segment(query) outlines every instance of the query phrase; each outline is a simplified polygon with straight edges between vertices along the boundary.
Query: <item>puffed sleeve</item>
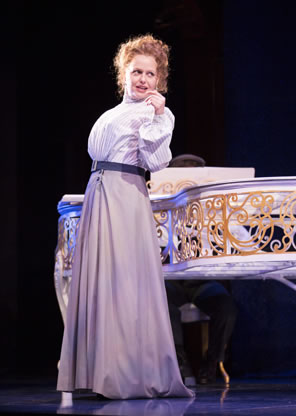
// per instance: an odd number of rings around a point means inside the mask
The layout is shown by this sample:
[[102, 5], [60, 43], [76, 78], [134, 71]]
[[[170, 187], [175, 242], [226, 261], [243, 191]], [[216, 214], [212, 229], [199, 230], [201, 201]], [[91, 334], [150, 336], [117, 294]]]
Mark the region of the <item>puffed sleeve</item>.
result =
[[[155, 115], [154, 110], [150, 112], [149, 117], [145, 117], [139, 129], [139, 156], [141, 161], [141, 165], [146, 169], [153, 172], [163, 169], [168, 165], [172, 157], [171, 151], [169, 146], [171, 141], [174, 125], [174, 115], [166, 106], [164, 113], [160, 115]], [[154, 107], [150, 106], [150, 109]]]

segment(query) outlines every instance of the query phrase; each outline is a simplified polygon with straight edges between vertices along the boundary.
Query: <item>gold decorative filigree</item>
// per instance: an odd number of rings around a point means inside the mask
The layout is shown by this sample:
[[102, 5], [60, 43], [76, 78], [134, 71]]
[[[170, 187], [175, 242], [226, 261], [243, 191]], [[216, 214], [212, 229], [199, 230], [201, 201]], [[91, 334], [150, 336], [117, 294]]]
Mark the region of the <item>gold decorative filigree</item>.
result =
[[157, 188], [153, 181], [148, 181], [146, 184], [149, 194], [170, 195], [177, 193], [182, 190], [194, 185], [198, 184], [194, 181], [190, 179], [183, 179], [183, 180], [175, 182], [163, 182], [157, 185]]
[[[252, 192], [248, 194], [229, 194], [226, 200], [227, 208], [227, 214], [224, 220], [226, 229], [228, 233], [228, 239], [231, 246], [236, 254], [245, 255], [254, 254], [265, 249], [269, 244], [274, 233], [274, 221], [271, 215], [273, 210], [274, 198], [272, 195], [266, 195], [262, 192]], [[234, 230], [238, 228], [245, 231], [243, 234], [249, 238], [237, 237], [236, 238]]]
[[287, 195], [282, 202], [279, 211], [279, 223], [282, 224], [283, 235], [281, 240], [274, 241], [272, 245], [274, 252], [279, 253], [285, 252], [292, 249], [296, 251], [295, 241], [296, 221], [296, 191]]
[[177, 208], [173, 210], [173, 232], [175, 244], [174, 247], [174, 255], [177, 260], [180, 261], [190, 258], [195, 258], [202, 255], [203, 247], [203, 242], [201, 236], [202, 231], [204, 227], [204, 222], [202, 206], [199, 201], [194, 201], [186, 206]]
[[188, 202], [185, 205], [172, 210], [172, 231], [174, 243], [174, 258], [176, 263], [203, 257], [248, 255], [270, 253], [285, 253], [289, 251], [296, 251], [295, 243], [296, 225], [296, 192], [270, 192], [257, 191], [246, 193], [234, 193], [209, 196]]
[[154, 212], [154, 218], [156, 226], [157, 235], [159, 242], [160, 250], [160, 254], [162, 263], [165, 263], [168, 258], [170, 250], [169, 245], [169, 230], [170, 226], [169, 219], [169, 212], [167, 211], [158, 211]]

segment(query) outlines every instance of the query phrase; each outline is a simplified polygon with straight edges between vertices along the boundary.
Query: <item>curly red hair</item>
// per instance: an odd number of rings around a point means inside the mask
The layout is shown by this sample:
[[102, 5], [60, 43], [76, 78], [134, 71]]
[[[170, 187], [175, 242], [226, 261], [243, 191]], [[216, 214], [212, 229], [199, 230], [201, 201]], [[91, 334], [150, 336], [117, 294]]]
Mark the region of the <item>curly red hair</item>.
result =
[[157, 64], [157, 74], [158, 78], [157, 89], [161, 94], [167, 92], [167, 82], [169, 71], [169, 46], [162, 41], [150, 34], [146, 34], [131, 38], [127, 41], [119, 45], [118, 49], [113, 61], [116, 73], [116, 77], [119, 93], [122, 96], [124, 92], [125, 78], [125, 72], [127, 67], [134, 57], [134, 56], [139, 54], [154, 57]]

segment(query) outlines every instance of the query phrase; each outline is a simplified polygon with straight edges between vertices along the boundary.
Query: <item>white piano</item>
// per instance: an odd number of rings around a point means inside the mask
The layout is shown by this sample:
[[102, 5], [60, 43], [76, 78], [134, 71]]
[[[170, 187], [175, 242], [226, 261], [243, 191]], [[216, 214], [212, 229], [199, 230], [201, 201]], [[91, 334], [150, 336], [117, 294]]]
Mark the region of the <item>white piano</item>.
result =
[[[254, 168], [236, 168], [198, 167], [196, 168], [168, 168], [151, 175], [151, 179], [147, 184], [156, 225], [164, 274], [166, 279], [248, 279], [274, 279], [296, 290], [296, 285], [293, 281], [296, 277], [296, 177], [269, 177], [255, 178]], [[58, 204], [59, 220], [54, 276], [56, 293], [64, 321], [68, 297], [68, 292], [71, 279], [71, 269], [78, 225], [83, 201], [83, 195], [64, 195]]]

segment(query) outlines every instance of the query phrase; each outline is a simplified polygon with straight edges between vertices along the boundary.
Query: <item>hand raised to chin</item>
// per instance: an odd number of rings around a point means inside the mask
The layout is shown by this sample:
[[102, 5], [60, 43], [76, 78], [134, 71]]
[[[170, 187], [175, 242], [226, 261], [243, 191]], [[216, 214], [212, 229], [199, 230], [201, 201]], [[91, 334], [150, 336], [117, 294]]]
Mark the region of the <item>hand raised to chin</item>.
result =
[[165, 101], [165, 97], [155, 90], [147, 90], [146, 92], [148, 96], [145, 100], [145, 101], [147, 104], [148, 105], [153, 105], [155, 109], [155, 114], [160, 115], [164, 113]]

